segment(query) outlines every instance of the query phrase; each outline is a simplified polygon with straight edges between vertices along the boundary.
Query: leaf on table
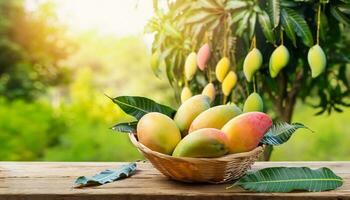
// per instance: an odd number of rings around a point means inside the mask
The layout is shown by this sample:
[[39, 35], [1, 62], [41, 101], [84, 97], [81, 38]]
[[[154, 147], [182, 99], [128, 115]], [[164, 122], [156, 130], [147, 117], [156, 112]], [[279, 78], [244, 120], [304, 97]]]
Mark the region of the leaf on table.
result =
[[322, 168], [314, 170], [306, 167], [274, 167], [272, 168], [267, 168], [263, 169], [253, 172], [248, 173], [236, 182], [231, 186], [229, 188], [236, 186], [239, 186], [247, 190], [257, 192], [290, 192], [296, 190], [300, 190], [312, 192], [317, 192], [335, 189], [342, 186], [343, 182], [342, 178], [336, 175], [333, 171], [328, 168]]
[[77, 178], [75, 182], [75, 187], [84, 187], [88, 186], [101, 185], [109, 183], [125, 178], [129, 177], [135, 173], [137, 167], [136, 163], [130, 163], [128, 164], [123, 166], [118, 169], [114, 170], [106, 170], [99, 173], [91, 177], [82, 176]]
[[136, 129], [138, 121], [132, 121], [134, 122], [129, 122], [119, 123], [115, 125], [112, 127], [111, 128], [112, 130], [124, 133], [136, 133]]
[[264, 136], [261, 141], [262, 144], [273, 145], [280, 145], [288, 141], [290, 138], [295, 132], [297, 130], [301, 128], [305, 128], [311, 131], [309, 128], [304, 125], [300, 123], [293, 123], [289, 124], [285, 122], [281, 122], [283, 123], [278, 123], [273, 125]]
[[115, 104], [116, 104], [126, 113], [134, 117], [138, 120], [144, 115], [151, 112], [158, 112], [166, 115], [170, 117], [171, 118], [173, 117], [176, 111], [173, 109], [167, 106], [157, 103], [154, 101], [150, 99], [144, 97], [134, 96], [118, 96], [120, 97], [110, 98]]

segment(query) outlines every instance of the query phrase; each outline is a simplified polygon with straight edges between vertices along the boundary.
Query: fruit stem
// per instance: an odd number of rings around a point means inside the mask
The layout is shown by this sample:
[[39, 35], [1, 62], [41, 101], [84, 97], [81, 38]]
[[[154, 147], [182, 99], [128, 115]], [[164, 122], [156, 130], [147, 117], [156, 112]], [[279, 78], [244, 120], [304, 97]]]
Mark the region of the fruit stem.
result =
[[253, 77], [253, 91], [256, 92], [256, 85], [255, 74]]
[[284, 44], [283, 31], [281, 27], [280, 32], [281, 45], [285, 45]]
[[225, 104], [227, 100], [227, 96], [225, 95], [223, 95], [223, 100], [222, 105], [226, 105]]
[[317, 37], [316, 35], [317, 44], [319, 44], [319, 36], [320, 32], [319, 34], [320, 30], [320, 24], [321, 18], [320, 20], [321, 16], [321, 3], [319, 3], [318, 7], [317, 22]]
[[208, 82], [211, 83], [212, 83], [211, 74], [211, 70], [209, 66], [207, 72]]
[[227, 34], [228, 36], [227, 32], [228, 34], [227, 27], [227, 21], [225, 16], [223, 23], [224, 23], [224, 42], [223, 40], [224, 44], [223, 51], [223, 56], [227, 56], [227, 41], [228, 43], [227, 36], [228, 38]]

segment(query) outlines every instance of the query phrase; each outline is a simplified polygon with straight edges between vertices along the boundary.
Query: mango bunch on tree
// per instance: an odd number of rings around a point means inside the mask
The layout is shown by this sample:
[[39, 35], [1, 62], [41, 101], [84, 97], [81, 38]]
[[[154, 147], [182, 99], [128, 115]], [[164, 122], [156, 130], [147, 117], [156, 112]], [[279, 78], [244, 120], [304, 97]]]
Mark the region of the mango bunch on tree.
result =
[[211, 106], [236, 104], [244, 112], [258, 111], [269, 113], [275, 118], [282, 121], [290, 122], [297, 100], [305, 102], [317, 109], [316, 114], [338, 112], [342, 112], [342, 108], [350, 106], [349, 64], [350, 60], [350, 39], [347, 33], [350, 23], [350, 2], [343, 0], [308, 0], [304, 1], [292, 0], [206, 0], [200, 1], [192, 0], [186, 1], [178, 0], [170, 2], [163, 7], [155, 0], [154, 5], [155, 15], [144, 28], [147, 33], [154, 33], [154, 40], [152, 46], [152, 53], [158, 53], [158, 58], [153, 66], [156, 76], [164, 74], [167, 78], [179, 102], [183, 102], [195, 95], [202, 94], [209, 97]]

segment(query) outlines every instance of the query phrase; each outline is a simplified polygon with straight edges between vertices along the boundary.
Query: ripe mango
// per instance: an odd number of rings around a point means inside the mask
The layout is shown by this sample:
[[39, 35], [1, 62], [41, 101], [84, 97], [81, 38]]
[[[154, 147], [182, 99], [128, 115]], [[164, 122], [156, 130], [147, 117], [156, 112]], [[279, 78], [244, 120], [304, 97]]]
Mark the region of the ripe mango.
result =
[[210, 57], [210, 48], [208, 43], [206, 43], [198, 50], [197, 57], [197, 62], [198, 66], [201, 71], [205, 71], [204, 70], [206, 66], [206, 64]]
[[249, 83], [252, 79], [257, 70], [261, 67], [263, 60], [262, 54], [261, 53], [257, 48], [253, 48], [247, 55], [244, 60], [243, 67], [243, 71], [246, 78]]
[[215, 100], [216, 92], [215, 87], [213, 83], [208, 83], [204, 88], [202, 92], [202, 95], [205, 95], [209, 97], [211, 102], [213, 102]]
[[162, 153], [171, 155], [174, 149], [181, 139], [181, 134], [178, 128], [172, 119], [165, 115], [160, 113], [155, 112], [151, 112], [143, 116], [139, 121], [137, 125], [137, 135], [139, 142], [152, 150]]
[[220, 129], [230, 120], [234, 117], [237, 116], [243, 112], [236, 106], [234, 105], [220, 105], [218, 106], [212, 107], [198, 115], [193, 121], [190, 127], [189, 132], [190, 133], [199, 129], [206, 128], [213, 128]]
[[254, 92], [255, 93], [250, 94], [246, 100], [244, 104], [243, 111], [244, 112], [251, 112], [256, 111], [263, 112], [263, 101], [261, 97], [258, 93]]
[[232, 119], [228, 122], [224, 126], [221, 130], [227, 135], [229, 142], [230, 153], [237, 153], [250, 151], [257, 147], [264, 134], [268, 131], [272, 124], [272, 120], [267, 114], [260, 112], [247, 112], [249, 113], [244, 113]]
[[210, 100], [208, 96], [204, 95], [195, 95], [184, 102], [178, 109], [175, 115], [174, 120], [177, 126], [180, 130], [183, 135], [186, 135], [189, 128], [193, 120], [201, 113], [206, 110], [210, 108]]
[[222, 86], [222, 90], [224, 95], [227, 96], [230, 94], [234, 86], [236, 85], [237, 81], [237, 76], [235, 72], [234, 71], [230, 71], [227, 75], [223, 81]]
[[274, 78], [277, 76], [281, 69], [285, 67], [288, 64], [290, 55], [288, 49], [283, 45], [281, 45], [275, 49], [272, 54], [270, 58], [269, 67], [271, 77]]
[[182, 103], [186, 101], [188, 99], [193, 96], [191, 91], [189, 87], [185, 86], [182, 90], [181, 95], [181, 101]]
[[218, 63], [217, 63], [215, 71], [217, 80], [220, 82], [222, 82], [226, 76], [230, 68], [230, 61], [227, 57], [223, 57], [223, 59], [222, 57]]
[[195, 74], [197, 70], [197, 56], [195, 52], [191, 52], [186, 59], [184, 68], [185, 72], [185, 77], [187, 81], [192, 80], [192, 79]]
[[308, 62], [311, 69], [312, 74], [312, 78], [316, 78], [318, 76], [325, 70], [327, 62], [325, 53], [324, 52], [321, 47], [317, 44], [315, 45], [309, 49], [308, 54]]
[[221, 131], [217, 129], [209, 128], [204, 128], [206, 129], [201, 129], [194, 132], [184, 137], [179, 143], [176, 147], [173, 153], [173, 156], [178, 157], [185, 157], [206, 158], [219, 157], [224, 155], [229, 152], [227, 135]]

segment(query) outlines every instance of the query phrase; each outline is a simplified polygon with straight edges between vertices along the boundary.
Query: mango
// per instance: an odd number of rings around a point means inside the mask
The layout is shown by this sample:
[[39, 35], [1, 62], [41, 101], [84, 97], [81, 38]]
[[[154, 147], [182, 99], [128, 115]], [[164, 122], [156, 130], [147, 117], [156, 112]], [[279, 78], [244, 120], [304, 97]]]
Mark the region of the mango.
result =
[[308, 62], [311, 69], [312, 74], [312, 78], [316, 78], [318, 76], [325, 70], [327, 62], [325, 53], [324, 52], [321, 47], [317, 44], [315, 45], [309, 49], [308, 54]]
[[237, 81], [237, 76], [235, 72], [234, 71], [230, 71], [227, 75], [223, 81], [222, 86], [222, 90], [224, 95], [227, 96], [230, 94], [234, 86], [236, 85]]
[[191, 52], [186, 59], [184, 68], [185, 72], [185, 77], [187, 81], [192, 80], [192, 79], [195, 74], [197, 70], [197, 56], [195, 52]]
[[202, 92], [202, 95], [205, 95], [209, 97], [211, 102], [213, 102], [215, 100], [216, 92], [215, 87], [213, 83], [208, 83], [204, 88]]
[[205, 71], [204, 70], [206, 66], [206, 64], [210, 57], [210, 48], [208, 43], [206, 43], [198, 50], [197, 57], [197, 62], [198, 66], [201, 71]]
[[198, 115], [193, 121], [190, 127], [189, 132], [190, 133], [199, 129], [206, 128], [213, 128], [220, 129], [230, 120], [234, 117], [237, 116], [243, 112], [236, 106], [234, 105], [220, 105], [218, 106], [212, 107]]
[[261, 52], [256, 48], [253, 48], [247, 55], [244, 60], [243, 67], [243, 71], [246, 78], [249, 83], [252, 79], [257, 70], [259, 70], [262, 65], [263, 59]]
[[188, 130], [189, 129], [192, 122], [199, 114], [206, 110], [210, 108], [210, 100], [208, 96], [204, 95], [195, 95], [184, 102], [178, 109], [175, 115], [174, 120], [177, 126], [180, 130], [183, 135], [186, 135]]
[[171, 155], [174, 149], [181, 139], [181, 134], [178, 128], [173, 120], [167, 116], [163, 114], [155, 112], [151, 112], [143, 116], [139, 121], [137, 125], [137, 135], [139, 142], [154, 151], [161, 152], [159, 153], [167, 154]]
[[288, 50], [284, 45], [280, 45], [279, 47], [274, 50], [270, 58], [269, 67], [271, 77], [274, 78], [277, 76], [281, 69], [285, 67], [288, 64], [290, 55]]
[[272, 125], [272, 121], [270, 117], [266, 114], [261, 112], [248, 112], [237, 116], [229, 121], [224, 126], [221, 130], [227, 135], [229, 142], [230, 153], [237, 153], [250, 151], [257, 147], [260, 141], [264, 135], [269, 129]]
[[244, 112], [251, 112], [256, 111], [263, 112], [263, 101], [261, 97], [258, 93], [254, 92], [255, 93], [250, 94], [246, 100], [244, 104], [243, 111]]
[[186, 101], [188, 99], [193, 96], [191, 91], [189, 87], [185, 86], [182, 90], [181, 95], [181, 101], [182, 103]]
[[219, 62], [217, 64], [215, 70], [216, 77], [219, 82], [222, 82], [226, 76], [230, 68], [230, 60], [226, 57], [222, 57], [224, 58], [221, 58]]
[[173, 153], [173, 156], [178, 157], [184, 157], [205, 158], [210, 158], [223, 156], [229, 152], [228, 144], [228, 140], [225, 134], [221, 131], [217, 129], [209, 128], [204, 128], [206, 129], [201, 129], [194, 132], [188, 135], [182, 139], [176, 147]]

